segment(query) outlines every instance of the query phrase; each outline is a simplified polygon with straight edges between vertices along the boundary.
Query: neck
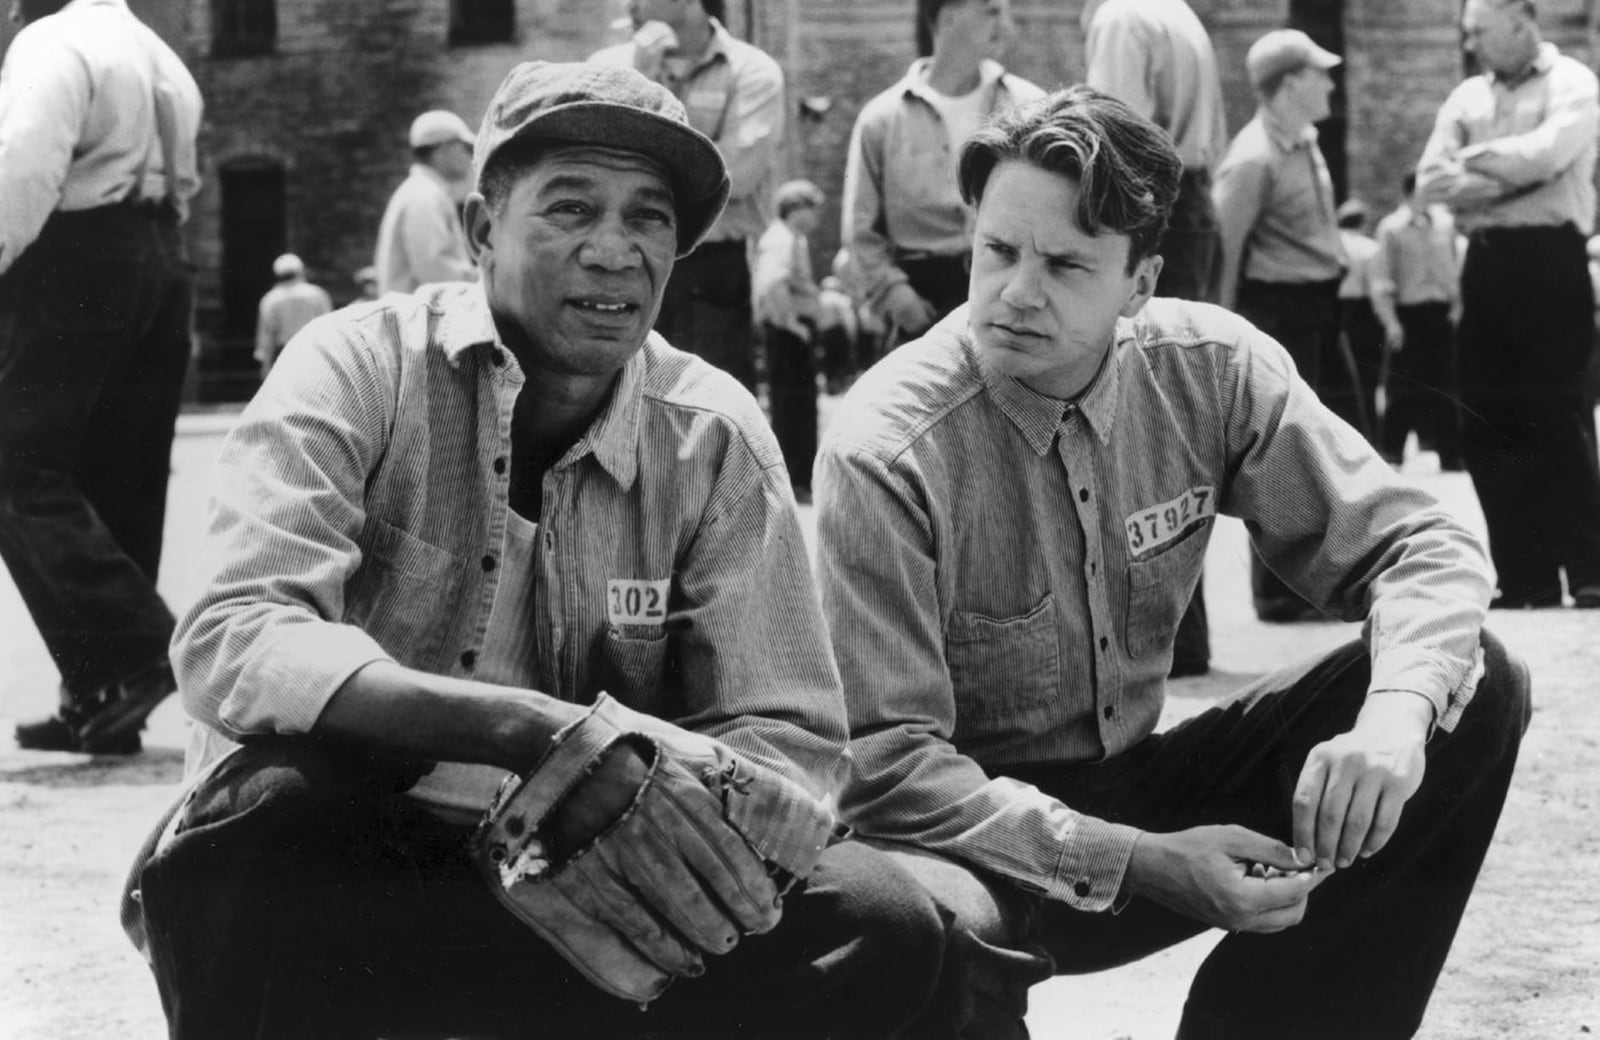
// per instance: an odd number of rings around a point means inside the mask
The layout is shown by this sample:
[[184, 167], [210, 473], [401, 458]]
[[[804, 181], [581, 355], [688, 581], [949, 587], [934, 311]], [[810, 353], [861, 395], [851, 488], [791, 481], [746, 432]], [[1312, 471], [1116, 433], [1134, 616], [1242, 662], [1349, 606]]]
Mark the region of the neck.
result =
[[679, 44], [675, 53], [678, 58], [697, 59], [709, 48], [713, 38], [713, 31], [709, 16], [702, 15], [687, 20], [685, 24], [677, 30]]
[[970, 50], [959, 46], [941, 45], [935, 47], [927, 73], [927, 84], [931, 89], [948, 96], [962, 96], [977, 88], [981, 81], [981, 58]]
[[1298, 107], [1282, 92], [1275, 97], [1264, 102], [1263, 107], [1276, 127], [1291, 135], [1298, 136], [1312, 123], [1305, 112]]
[[516, 402], [513, 420], [514, 439], [536, 457], [553, 462], [584, 434], [601, 411], [618, 377], [617, 373], [601, 375], [577, 375], [529, 370]]

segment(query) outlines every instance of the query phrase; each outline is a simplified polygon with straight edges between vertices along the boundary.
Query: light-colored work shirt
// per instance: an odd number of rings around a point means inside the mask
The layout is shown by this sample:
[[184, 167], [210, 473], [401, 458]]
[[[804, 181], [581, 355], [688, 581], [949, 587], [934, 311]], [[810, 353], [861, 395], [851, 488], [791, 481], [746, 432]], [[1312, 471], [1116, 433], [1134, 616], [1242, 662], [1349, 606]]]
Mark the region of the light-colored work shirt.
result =
[[[895, 259], [902, 253], [955, 257], [971, 250], [972, 216], [960, 197], [956, 179], [957, 151], [953, 148], [937, 102], [926, 85], [930, 59], [918, 59], [900, 82], [867, 102], [856, 120], [848, 150], [841, 208], [841, 237], [858, 271], [864, 302], [877, 303], [890, 288], [908, 280]], [[980, 73], [985, 116], [1044, 96], [1039, 87], [985, 60]]]
[[[762, 233], [774, 215], [771, 196], [778, 183], [786, 128], [785, 83], [780, 65], [764, 51], [731, 35], [717, 19], [711, 19], [713, 37], [707, 48], [680, 76], [672, 73], [670, 59], [662, 74], [662, 82], [686, 107], [691, 125], [714, 141], [727, 166], [731, 185], [728, 206], [707, 235], [706, 242], [752, 240]], [[635, 47], [631, 41], [605, 48], [589, 56], [591, 61], [634, 67]]]
[[391, 197], [380, 223], [374, 261], [380, 292], [410, 292], [428, 282], [475, 281], [479, 275], [470, 255], [460, 217], [444, 176], [428, 165], [414, 162], [407, 177]]
[[[1560, 54], [1553, 44], [1543, 43], [1526, 75], [1511, 82], [1490, 72], [1469, 78], [1455, 88], [1440, 109], [1417, 169], [1418, 191], [1422, 200], [1450, 204], [1464, 233], [1486, 227], [1555, 226], [1568, 223], [1587, 236], [1594, 228], [1596, 197], [1593, 182], [1600, 122], [1600, 90], [1595, 75], [1585, 64]], [[1464, 173], [1460, 154], [1470, 147], [1480, 152]], [[1492, 199], [1474, 201], [1484, 194], [1487, 176]]]
[[1217, 172], [1212, 192], [1223, 237], [1223, 290], [1229, 299], [1241, 280], [1286, 283], [1311, 283], [1340, 279], [1345, 259], [1339, 238], [1331, 177], [1311, 125], [1294, 134], [1277, 125], [1271, 114], [1262, 108], [1233, 140]]
[[809, 335], [801, 320], [818, 318], [817, 298], [819, 290], [813, 271], [807, 237], [782, 220], [774, 220], [758, 241], [752, 277], [755, 317], [760, 322], [783, 328], [802, 336]]
[[1371, 273], [1372, 261], [1378, 251], [1378, 245], [1375, 239], [1361, 232], [1350, 229], [1340, 229], [1341, 246], [1347, 259], [1347, 266], [1338, 290], [1340, 300], [1362, 300], [1370, 298], [1372, 292]]
[[[196, 720], [189, 761], [193, 769], [251, 734], [309, 732], [340, 685], [368, 663], [387, 660], [437, 675], [479, 679], [494, 607], [515, 558], [507, 558], [512, 412], [526, 377], [497, 335], [481, 285], [450, 284], [348, 307], [308, 325], [241, 415], [222, 450], [202, 553], [200, 593], [177, 626], [171, 653], [187, 710]], [[533, 623], [531, 686], [559, 699], [587, 705], [603, 690], [628, 706], [711, 736], [822, 796], [831, 790], [847, 736], [840, 690], [781, 456], [755, 400], [728, 375], [652, 336], [622, 370], [603, 412], [545, 475], [531, 579]]]
[[73, 0], [58, 12], [27, 24], [14, 37], [0, 67], [0, 274], [9, 268], [37, 237], [53, 211], [81, 211], [133, 199], [170, 200], [182, 215], [200, 185], [194, 149], [203, 107], [198, 86], [177, 55], [129, 10], [125, 0]]
[[259, 304], [255, 356], [262, 365], [270, 366], [284, 347], [295, 334], [313, 319], [331, 311], [332, 303], [328, 293], [320, 287], [303, 280], [276, 285], [264, 295]]
[[1187, 170], [1213, 171], [1228, 147], [1225, 108], [1214, 48], [1201, 21], [1183, 0], [1107, 0], [1086, 5], [1086, 83], [1115, 97], [1169, 132]]
[[1217, 515], [1242, 517], [1263, 557], [1294, 589], [1332, 617], [1365, 621], [1372, 657], [1371, 691], [1410, 690], [1431, 700], [1440, 727], [1452, 729], [1476, 687], [1479, 633], [1492, 587], [1479, 541], [1426, 493], [1406, 483], [1312, 393], [1283, 349], [1242, 319], [1210, 305], [1156, 298], [1135, 319], [1119, 321], [1114, 352], [1091, 387], [1073, 404], [1041, 396], [981, 362], [960, 308], [921, 340], [902, 347], [861, 378], [834, 417], [816, 460], [819, 584], [849, 703], [855, 778], [843, 808], [861, 834], [923, 846], [1087, 911], [1108, 908], [1119, 893], [1137, 831], [1081, 812], [1001, 775], [1008, 766], [1095, 761], [1127, 752], [1154, 731], [1161, 713], [1175, 630], [1197, 583]]
[[1459, 296], [1459, 278], [1460, 262], [1455, 225], [1449, 209], [1437, 204], [1416, 209], [1404, 203], [1380, 220], [1376, 232], [1379, 249], [1372, 262], [1370, 277], [1374, 293], [1392, 294], [1396, 303], [1403, 306], [1454, 302]]

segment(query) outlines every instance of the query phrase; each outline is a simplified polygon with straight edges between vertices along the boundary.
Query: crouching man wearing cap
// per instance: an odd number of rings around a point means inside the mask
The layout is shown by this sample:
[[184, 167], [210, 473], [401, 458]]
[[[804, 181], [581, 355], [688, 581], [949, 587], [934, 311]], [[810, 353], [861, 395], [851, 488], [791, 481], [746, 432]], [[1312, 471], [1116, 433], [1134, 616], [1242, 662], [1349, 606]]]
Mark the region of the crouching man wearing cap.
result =
[[436, 286], [351, 307], [310, 324], [243, 415], [225, 449], [208, 534], [209, 581], [173, 642], [185, 703], [197, 720], [188, 792], [130, 876], [128, 928], [152, 962], [173, 1036], [893, 1036], [924, 1007], [941, 966], [943, 926], [931, 898], [885, 856], [836, 835], [832, 798], [844, 768], [845, 708], [779, 452], [753, 398], [730, 377], [649, 333], [671, 268], [713, 224], [729, 192], [725, 165], [670, 93], [630, 69], [524, 63], [499, 87], [479, 135], [465, 220], [482, 283]]

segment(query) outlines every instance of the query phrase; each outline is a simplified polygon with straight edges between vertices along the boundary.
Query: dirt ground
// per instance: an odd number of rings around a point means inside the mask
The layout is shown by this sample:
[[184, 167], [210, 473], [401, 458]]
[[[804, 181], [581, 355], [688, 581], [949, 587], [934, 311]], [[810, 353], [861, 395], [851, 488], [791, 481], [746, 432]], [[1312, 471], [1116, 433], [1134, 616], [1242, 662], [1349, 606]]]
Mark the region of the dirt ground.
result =
[[[56, 675], [8, 579], [0, 580], [0, 1037], [21, 1040], [161, 1037], [164, 1026], [153, 983], [117, 925], [117, 895], [128, 863], [152, 822], [177, 791], [187, 722], [177, 704], [169, 701], [153, 717], [143, 756], [126, 760], [18, 751], [9, 741], [13, 722], [52, 708]], [[1497, 837], [1420, 1035], [1427, 1040], [1552, 1040], [1600, 1034], [1600, 614], [1563, 611], [1495, 613], [1489, 624], [1531, 664], [1537, 708]], [[1216, 939], [1204, 936], [1135, 965], [1088, 977], [1055, 980], [1036, 988], [1029, 1020], [1036, 1037], [1069, 1040], [1150, 1040], [1172, 1036], [1189, 976]], [[1249, 613], [1243, 527], [1225, 520], [1208, 557], [1208, 597], [1214, 632], [1214, 673], [1174, 684], [1168, 711], [1172, 719], [1200, 710], [1261, 672], [1351, 638], [1353, 625], [1267, 626]], [[224, 420], [186, 417], [175, 452], [168, 549], [161, 584], [170, 602], [181, 607], [194, 593], [193, 555], [208, 474]], [[1472, 525], [1483, 525], [1466, 477], [1437, 473], [1424, 455], [1407, 468]]]

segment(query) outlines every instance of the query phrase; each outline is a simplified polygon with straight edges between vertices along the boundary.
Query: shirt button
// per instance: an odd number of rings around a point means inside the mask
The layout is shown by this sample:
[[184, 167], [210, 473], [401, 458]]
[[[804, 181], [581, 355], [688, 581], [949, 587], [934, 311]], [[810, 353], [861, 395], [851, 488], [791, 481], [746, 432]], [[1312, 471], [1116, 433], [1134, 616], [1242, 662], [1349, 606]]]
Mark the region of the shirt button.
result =
[[1108, 705], [1103, 708], [1103, 715], [1108, 721], [1114, 717], [1114, 708]]
[[485, 555], [481, 561], [482, 568], [486, 572], [494, 571], [496, 564], [496, 559], [491, 555]]
[[1107, 637], [1101, 636], [1099, 640], [1099, 646], [1102, 651], [1108, 650], [1109, 646], [1109, 641]]
[[1087, 488], [1082, 488], [1079, 492], [1080, 501], [1085, 502], [1089, 501], [1090, 493]]
[[496, 474], [505, 474], [507, 467], [507, 463], [505, 457], [497, 457], [493, 462], [493, 469]]
[[1090, 895], [1091, 889], [1090, 883], [1086, 880], [1078, 880], [1073, 887], [1073, 891], [1075, 895], [1081, 898], [1086, 898]]
[[460, 656], [460, 662], [463, 667], [470, 670], [475, 666], [476, 658], [476, 652], [470, 649], [463, 652]]

